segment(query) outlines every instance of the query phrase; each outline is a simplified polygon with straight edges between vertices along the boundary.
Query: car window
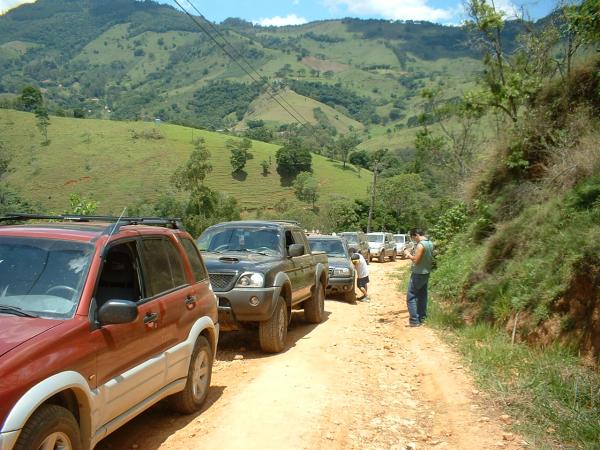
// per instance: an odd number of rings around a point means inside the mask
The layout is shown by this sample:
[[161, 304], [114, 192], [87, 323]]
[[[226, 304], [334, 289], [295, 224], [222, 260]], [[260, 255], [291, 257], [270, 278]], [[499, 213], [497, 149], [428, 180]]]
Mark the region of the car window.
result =
[[321, 251], [326, 252], [328, 256], [333, 256], [338, 257], [342, 256], [347, 256], [347, 253], [342, 242], [337, 240], [331, 239], [309, 239], [310, 246], [312, 251]]
[[196, 246], [190, 239], [184, 238], [180, 238], [180, 241], [185, 251], [191, 266], [196, 281], [201, 281], [207, 279], [207, 273]]
[[279, 233], [277, 229], [266, 227], [242, 227], [228, 228], [218, 227], [216, 228], [207, 230], [198, 238], [197, 242], [198, 248], [202, 251], [206, 251], [218, 253], [231, 252], [245, 252], [258, 253], [270, 255], [276, 255], [281, 253], [279, 244], [280, 240]]
[[302, 232], [297, 230], [293, 230], [291, 234], [292, 234], [293, 239], [293, 243], [305, 245], [304, 254], [306, 254], [307, 250], [305, 243], [304, 236]]
[[62, 319], [72, 317], [79, 301], [95, 247], [89, 244], [51, 239], [4, 237], [0, 237], [0, 306], [18, 308], [41, 317]]
[[123, 243], [112, 245], [106, 252], [99, 279], [94, 296], [98, 308], [107, 301], [114, 299], [135, 301], [139, 301], [142, 297], [140, 285], [139, 260], [135, 241], [131, 241]]
[[401, 244], [405, 243], [405, 236], [403, 235], [395, 235], [395, 239], [396, 243], [400, 243]]
[[142, 241], [144, 268], [144, 278], [148, 296], [154, 296], [186, 284], [183, 268], [179, 254], [171, 241], [166, 239], [158, 238], [146, 238]]
[[384, 242], [384, 236], [382, 235], [370, 235], [372, 234], [367, 235], [368, 242]]

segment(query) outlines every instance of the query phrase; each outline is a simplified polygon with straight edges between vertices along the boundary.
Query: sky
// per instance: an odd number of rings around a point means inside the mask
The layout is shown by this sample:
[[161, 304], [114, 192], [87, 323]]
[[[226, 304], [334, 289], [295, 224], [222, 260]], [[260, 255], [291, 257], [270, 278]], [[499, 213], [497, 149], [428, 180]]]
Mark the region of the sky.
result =
[[[348, 17], [396, 20], [424, 20], [444, 24], [461, 24], [465, 18], [463, 13], [462, 0], [221, 0], [217, 1], [199, 0], [189, 0], [207, 19], [218, 23], [229, 17], [236, 17], [265, 26], [274, 26], [295, 25], [317, 20], [334, 19]], [[557, 0], [495, 0], [496, 6], [511, 15], [516, 8], [524, 7], [532, 19], [538, 19], [547, 15], [556, 4]], [[35, 0], [0, 0], [0, 13], [23, 3], [31, 3]], [[193, 12], [187, 0], [178, 0], [183, 7]], [[157, 0], [161, 2], [177, 6], [173, 0]]]

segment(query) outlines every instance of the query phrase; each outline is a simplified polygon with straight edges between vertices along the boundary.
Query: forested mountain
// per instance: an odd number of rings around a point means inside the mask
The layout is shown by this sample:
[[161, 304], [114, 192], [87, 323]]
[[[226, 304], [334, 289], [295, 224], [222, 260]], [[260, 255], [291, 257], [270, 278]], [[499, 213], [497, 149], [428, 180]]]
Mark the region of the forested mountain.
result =
[[[0, 94], [18, 94], [26, 84], [41, 87], [54, 113], [100, 118], [127, 119], [154, 118], [212, 129], [245, 127], [245, 120], [262, 120], [277, 126], [297, 121], [280, 106], [263, 116], [277, 91], [288, 101], [293, 92], [305, 97], [305, 105], [297, 106], [295, 118], [345, 132], [349, 127], [400, 128], [416, 125], [418, 94], [423, 87], [441, 86], [447, 98], [461, 95], [481, 68], [478, 53], [469, 45], [469, 35], [465, 29], [424, 22], [345, 19], [279, 28], [255, 26], [239, 19], [229, 19], [216, 26], [197, 18], [210, 37], [182, 12], [150, 1], [119, 0], [39, 0], [33, 4], [25, 4], [0, 17]], [[504, 32], [505, 46], [513, 47], [518, 24], [510, 21]], [[229, 59], [223, 48], [236, 59]]]

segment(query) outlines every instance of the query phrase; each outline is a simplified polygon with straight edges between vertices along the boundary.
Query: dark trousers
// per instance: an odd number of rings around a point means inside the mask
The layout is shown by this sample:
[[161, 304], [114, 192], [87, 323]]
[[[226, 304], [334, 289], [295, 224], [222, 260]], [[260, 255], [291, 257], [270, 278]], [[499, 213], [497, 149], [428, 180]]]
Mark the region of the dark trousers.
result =
[[428, 289], [428, 284], [429, 274], [420, 274], [412, 273], [410, 278], [407, 295], [407, 304], [409, 315], [409, 323], [412, 325], [417, 325], [423, 323], [427, 315]]

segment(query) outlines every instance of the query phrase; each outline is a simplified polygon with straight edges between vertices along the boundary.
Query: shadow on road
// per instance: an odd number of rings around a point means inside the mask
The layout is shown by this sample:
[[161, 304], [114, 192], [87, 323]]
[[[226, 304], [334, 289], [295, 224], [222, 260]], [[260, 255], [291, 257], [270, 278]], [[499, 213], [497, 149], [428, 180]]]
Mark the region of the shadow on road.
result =
[[[271, 357], [273, 354], [261, 352], [257, 327], [252, 327], [247, 329], [221, 333], [219, 341], [216, 359], [220, 361], [231, 361], [235, 359], [236, 355], [242, 355], [244, 359], [258, 359]], [[312, 330], [326, 322], [331, 312], [326, 310], [324, 319], [321, 324], [310, 324], [305, 321], [303, 311], [292, 311], [292, 317], [288, 328], [288, 332], [286, 342], [286, 348], [280, 353], [284, 353], [295, 346], [298, 340], [310, 338], [309, 335]]]
[[[216, 386], [212, 385], [209, 390], [208, 396], [201, 411], [190, 415], [181, 415], [171, 410], [167, 402], [163, 400], [127, 423], [98, 443], [94, 450], [120, 450], [128, 448], [137, 448], [145, 450], [152, 450], [160, 448], [165, 441], [179, 430], [183, 429], [212, 407], [222, 396], [227, 386]], [[152, 437], [152, 442], [148, 442], [147, 437], [149, 430]]]

